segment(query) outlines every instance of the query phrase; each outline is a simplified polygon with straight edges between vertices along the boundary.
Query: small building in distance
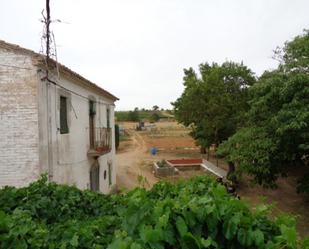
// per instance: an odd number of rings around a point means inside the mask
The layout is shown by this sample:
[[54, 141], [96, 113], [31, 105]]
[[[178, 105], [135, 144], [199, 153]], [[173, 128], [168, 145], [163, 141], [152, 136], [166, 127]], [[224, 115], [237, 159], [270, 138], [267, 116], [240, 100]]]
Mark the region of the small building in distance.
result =
[[48, 62], [48, 78], [46, 71], [47, 65], [45, 56], [9, 43], [0, 40], [0, 187], [8, 185], [19, 187], [25, 186], [39, 178], [41, 174], [47, 173], [50, 180], [59, 183], [74, 185], [81, 189], [90, 189], [107, 193], [115, 187], [116, 181], [114, 116], [114, 102], [119, 99], [105, 90], [64, 66], [52, 60]]

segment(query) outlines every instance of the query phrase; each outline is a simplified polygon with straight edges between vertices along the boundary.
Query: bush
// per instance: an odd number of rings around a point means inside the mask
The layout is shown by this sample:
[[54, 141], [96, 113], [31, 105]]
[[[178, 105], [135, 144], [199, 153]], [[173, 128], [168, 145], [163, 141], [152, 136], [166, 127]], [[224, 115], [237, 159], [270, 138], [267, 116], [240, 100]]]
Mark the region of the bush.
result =
[[[116, 249], [151, 248], [241, 248], [301, 248], [301, 244], [298, 240], [295, 228], [295, 219], [285, 216], [270, 220], [268, 216], [268, 209], [265, 205], [257, 206], [254, 212], [243, 202], [236, 199], [227, 194], [225, 188], [207, 176], [197, 177], [189, 181], [173, 184], [163, 181], [158, 183], [149, 191], [139, 188], [122, 195], [105, 195], [87, 190], [81, 191], [76, 188], [47, 182], [46, 175], [38, 181], [25, 188], [6, 187], [0, 190], [0, 248], [101, 248]], [[309, 241], [303, 243], [304, 249]]]
[[166, 161], [167, 160], [163, 159], [162, 160], [157, 162], [158, 167], [161, 167], [159, 168], [164, 167], [169, 167], [169, 166]]
[[150, 121], [152, 122], [156, 122], [160, 120], [160, 115], [157, 113], [153, 113], [150, 117]]
[[305, 176], [298, 181], [297, 190], [298, 193], [303, 193], [309, 196], [309, 174], [306, 174]]

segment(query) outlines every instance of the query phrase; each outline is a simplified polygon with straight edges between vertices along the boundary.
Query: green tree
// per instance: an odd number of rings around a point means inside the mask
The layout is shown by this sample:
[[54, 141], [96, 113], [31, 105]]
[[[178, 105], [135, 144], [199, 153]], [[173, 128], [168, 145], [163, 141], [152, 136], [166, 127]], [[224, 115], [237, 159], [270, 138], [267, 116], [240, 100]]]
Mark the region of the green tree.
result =
[[266, 186], [274, 186], [276, 180], [278, 176], [286, 174], [291, 167], [304, 165], [305, 161], [309, 154], [309, 54], [309, 35], [307, 31], [304, 35], [298, 36], [292, 41], [285, 44], [281, 57], [283, 59], [278, 69], [271, 72], [265, 72], [254, 86], [250, 90], [250, 108], [246, 116], [247, 123], [245, 128], [241, 129], [233, 136], [220, 146], [219, 150], [219, 154], [225, 156], [228, 162], [236, 165], [239, 172], [245, 172], [253, 177], [253, 180], [257, 183]]
[[160, 117], [160, 115], [156, 112], [155, 112], [151, 114], [150, 119], [151, 122], [155, 122], [159, 121]]
[[133, 121], [135, 122], [139, 121], [139, 112], [136, 110], [132, 111], [129, 111], [128, 115], [128, 119], [129, 121]]
[[159, 110], [159, 106], [157, 105], [155, 105], [151, 108], [155, 111]]
[[237, 126], [241, 124], [243, 115], [248, 107], [247, 103], [248, 97], [248, 87], [254, 84], [255, 78], [251, 70], [242, 64], [231, 62], [226, 62], [221, 65], [214, 63], [211, 65], [204, 63], [199, 66], [200, 78], [192, 68], [184, 69], [184, 78], [183, 78], [185, 89], [181, 96], [173, 103], [176, 119], [185, 125], [192, 128], [191, 135], [202, 148], [208, 147], [212, 144], [217, 144], [226, 139], [235, 132]]

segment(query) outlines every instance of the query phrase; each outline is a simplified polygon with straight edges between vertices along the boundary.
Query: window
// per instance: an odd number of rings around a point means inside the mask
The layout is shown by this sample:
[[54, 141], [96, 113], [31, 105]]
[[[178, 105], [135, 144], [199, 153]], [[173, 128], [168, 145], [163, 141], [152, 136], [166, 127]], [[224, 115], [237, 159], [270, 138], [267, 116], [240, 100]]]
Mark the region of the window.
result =
[[64, 134], [69, 133], [68, 123], [67, 114], [67, 97], [61, 96], [60, 97], [60, 134]]

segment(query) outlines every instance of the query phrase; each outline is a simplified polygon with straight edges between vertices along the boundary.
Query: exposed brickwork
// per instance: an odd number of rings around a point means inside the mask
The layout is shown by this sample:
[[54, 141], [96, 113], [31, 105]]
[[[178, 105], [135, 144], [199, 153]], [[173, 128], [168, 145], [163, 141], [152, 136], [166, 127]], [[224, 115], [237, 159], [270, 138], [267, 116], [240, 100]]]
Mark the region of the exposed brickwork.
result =
[[23, 186], [37, 178], [39, 174], [38, 151], [38, 119], [37, 96], [37, 80], [36, 68], [32, 66], [31, 58], [28, 55], [18, 54], [0, 47], [0, 186], [8, 185]]

